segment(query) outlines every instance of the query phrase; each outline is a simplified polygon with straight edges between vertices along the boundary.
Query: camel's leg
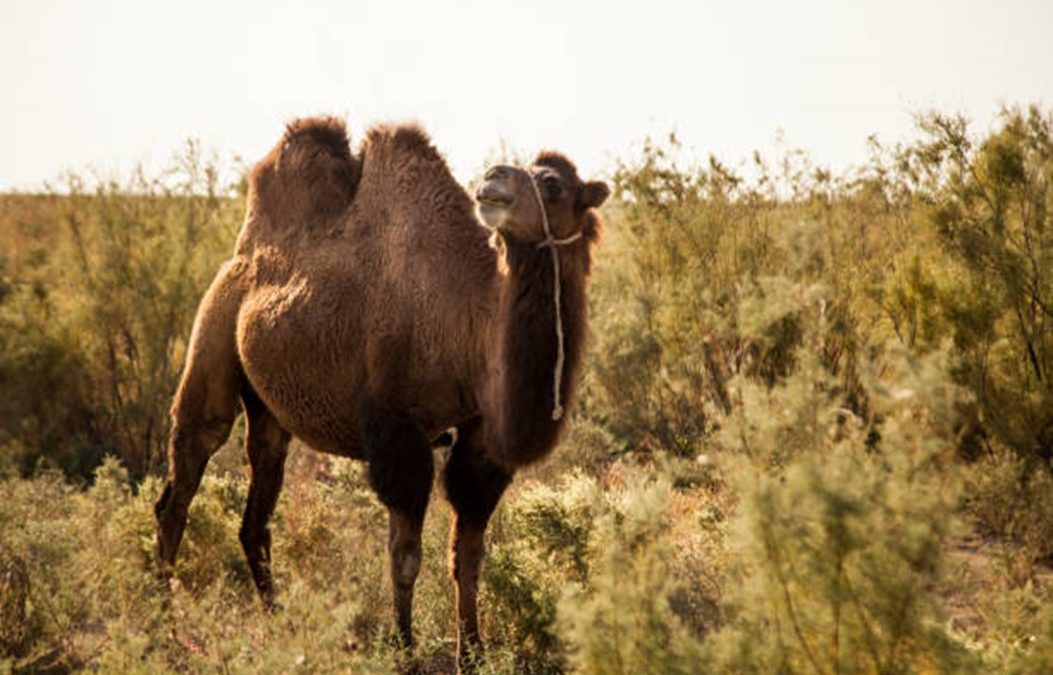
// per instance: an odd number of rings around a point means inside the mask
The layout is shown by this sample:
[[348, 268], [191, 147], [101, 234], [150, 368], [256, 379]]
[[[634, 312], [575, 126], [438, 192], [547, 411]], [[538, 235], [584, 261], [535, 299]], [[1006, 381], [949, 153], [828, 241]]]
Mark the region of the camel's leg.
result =
[[240, 295], [238, 277], [240, 266], [236, 262], [222, 267], [200, 306], [188, 349], [188, 356], [171, 411], [173, 425], [170, 433], [168, 479], [156, 506], [159, 569], [165, 578], [170, 574], [184, 530], [189, 506], [198, 488], [209, 458], [227, 438], [237, 413], [237, 402], [242, 380], [241, 370], [235, 347], [235, 324]]
[[477, 620], [477, 596], [480, 571], [485, 552], [484, 537], [488, 522], [501, 496], [511, 480], [512, 474], [487, 459], [479, 444], [478, 426], [461, 429], [443, 472], [443, 480], [446, 496], [453, 508], [455, 516], [451, 535], [451, 573], [456, 584], [458, 617], [458, 647], [459, 667], [466, 667], [474, 653], [479, 654], [482, 649]]
[[381, 501], [389, 510], [389, 536], [390, 570], [393, 585], [395, 616], [400, 639], [406, 648], [413, 646], [411, 614], [414, 585], [421, 566], [421, 531], [433, 480], [433, 457], [428, 439], [412, 416], [401, 413], [384, 411], [365, 405], [363, 412], [364, 441], [367, 453], [369, 480]]
[[158, 556], [162, 576], [166, 578], [170, 575], [184, 530], [190, 503], [195, 495], [210, 457], [228, 437], [234, 417], [233, 412], [229, 417], [215, 418], [199, 423], [175, 422], [171, 435], [168, 479], [161, 495], [154, 507], [157, 520]]
[[251, 468], [251, 474], [248, 498], [239, 536], [255, 583], [264, 605], [269, 609], [273, 609], [275, 592], [271, 570], [271, 536], [267, 524], [273, 513], [283, 482], [284, 466], [290, 434], [280, 426], [275, 418], [252, 390], [247, 388], [242, 395], [247, 421], [246, 446]]

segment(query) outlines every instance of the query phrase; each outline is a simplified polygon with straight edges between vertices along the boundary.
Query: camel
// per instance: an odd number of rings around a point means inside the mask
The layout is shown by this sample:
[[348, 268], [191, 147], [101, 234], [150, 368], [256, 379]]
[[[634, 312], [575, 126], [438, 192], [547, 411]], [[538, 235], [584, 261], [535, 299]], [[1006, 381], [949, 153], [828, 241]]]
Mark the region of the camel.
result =
[[197, 310], [180, 384], [173, 400], [167, 483], [156, 505], [158, 554], [162, 574], [171, 575], [192, 500], [211, 455], [226, 441], [241, 403], [247, 422], [246, 449], [252, 472], [240, 538], [259, 595], [268, 608], [275, 603], [268, 523], [280, 492], [288, 443], [293, 435], [317, 451], [367, 461], [369, 482], [389, 514], [389, 553], [397, 635], [407, 649], [413, 646], [411, 615], [413, 590], [421, 562], [421, 530], [433, 483], [433, 445], [445, 435], [456, 437], [442, 472], [443, 489], [453, 511], [450, 566], [457, 599], [459, 663], [481, 648], [476, 599], [487, 522], [516, 471], [546, 456], [555, 446], [565, 420], [560, 407], [574, 395], [586, 328], [586, 283], [601, 221], [596, 210], [610, 194], [605, 182], [580, 180], [574, 165], [560, 153], [541, 152], [529, 167], [493, 166], [472, 201], [423, 130], [413, 125], [378, 125], [367, 132], [357, 154], [351, 153], [345, 124], [336, 118], [310, 118], [291, 122], [279, 143], [251, 170], [244, 222], [232, 258], [223, 264]]

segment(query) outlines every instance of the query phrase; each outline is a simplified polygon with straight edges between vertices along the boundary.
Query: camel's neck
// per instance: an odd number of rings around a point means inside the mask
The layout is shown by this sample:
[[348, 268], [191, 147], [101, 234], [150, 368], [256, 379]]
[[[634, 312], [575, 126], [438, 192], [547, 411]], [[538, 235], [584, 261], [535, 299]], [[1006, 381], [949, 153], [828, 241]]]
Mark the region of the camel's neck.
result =
[[[551, 249], [538, 249], [535, 244], [508, 240], [505, 249], [506, 273], [500, 281], [493, 356], [496, 360], [490, 370], [494, 380], [487, 397], [488, 443], [497, 457], [511, 466], [525, 465], [544, 456], [554, 445], [564, 420], [553, 420], [554, 390], [558, 352], [556, 322], [554, 273]], [[587, 267], [587, 244], [580, 241], [558, 249], [560, 261], [560, 305], [564, 358], [561, 380], [561, 400], [566, 407], [573, 392], [583, 348], [586, 314], [585, 271]]]

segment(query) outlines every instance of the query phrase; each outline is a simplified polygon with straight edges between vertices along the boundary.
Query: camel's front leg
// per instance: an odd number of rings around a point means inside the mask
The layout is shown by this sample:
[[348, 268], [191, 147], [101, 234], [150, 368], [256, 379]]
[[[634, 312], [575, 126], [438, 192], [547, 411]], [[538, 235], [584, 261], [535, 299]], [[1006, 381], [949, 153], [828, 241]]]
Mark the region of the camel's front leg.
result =
[[422, 519], [416, 519], [394, 509], [389, 509], [389, 537], [390, 571], [393, 587], [396, 624], [401, 643], [407, 647], [413, 647], [412, 618], [412, 607], [414, 588], [421, 565], [421, 547]]
[[433, 461], [431, 448], [427, 438], [414, 419], [409, 415], [377, 409], [367, 404], [363, 406], [364, 438], [367, 451], [369, 480], [382, 503], [388, 508], [390, 567], [393, 588], [396, 624], [402, 644], [407, 648], [413, 645], [411, 613], [414, 585], [421, 566], [421, 535], [424, 517], [433, 481]]
[[451, 558], [450, 562], [451, 574], [456, 585], [456, 594], [458, 618], [458, 656], [460, 661], [470, 658], [473, 652], [477, 654], [482, 651], [482, 642], [478, 631], [477, 605], [478, 585], [482, 562], [485, 555], [485, 529], [467, 522], [456, 515], [451, 534]]
[[463, 670], [470, 664], [473, 656], [481, 653], [482, 643], [479, 634], [477, 612], [478, 585], [482, 562], [485, 554], [485, 533], [489, 519], [511, 478], [511, 474], [488, 460], [476, 444], [474, 430], [469, 429], [460, 433], [460, 438], [452, 449], [443, 476], [446, 495], [456, 513], [451, 536], [451, 572], [456, 585], [458, 617], [458, 667]]

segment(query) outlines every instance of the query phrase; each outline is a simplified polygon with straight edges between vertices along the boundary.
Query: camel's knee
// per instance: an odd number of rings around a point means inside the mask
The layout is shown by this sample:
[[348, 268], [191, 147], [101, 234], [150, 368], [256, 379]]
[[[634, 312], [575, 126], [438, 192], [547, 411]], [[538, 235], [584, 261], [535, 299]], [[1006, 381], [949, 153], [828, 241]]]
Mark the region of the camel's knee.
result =
[[450, 542], [449, 572], [453, 581], [474, 581], [478, 579], [485, 555], [485, 530], [480, 528], [467, 527], [461, 522], [455, 521]]
[[245, 520], [239, 530], [239, 540], [246, 555], [251, 557], [261, 551], [265, 552], [269, 552], [272, 539], [270, 529], [265, 525], [258, 524]]
[[412, 589], [419, 574], [422, 562], [422, 554], [421, 547], [419, 541], [415, 547], [408, 547], [392, 552], [392, 565], [393, 581], [396, 586], [403, 589]]
[[396, 510], [389, 510], [389, 549], [392, 579], [397, 589], [411, 590], [421, 569], [422, 551], [421, 535], [423, 522]]
[[154, 506], [155, 514], [159, 522], [163, 525], [165, 520], [174, 517], [178, 519], [186, 510], [190, 500], [196, 492], [209, 457], [204, 445], [198, 441], [197, 437], [191, 437], [175, 429], [170, 440], [168, 478], [161, 494]]

